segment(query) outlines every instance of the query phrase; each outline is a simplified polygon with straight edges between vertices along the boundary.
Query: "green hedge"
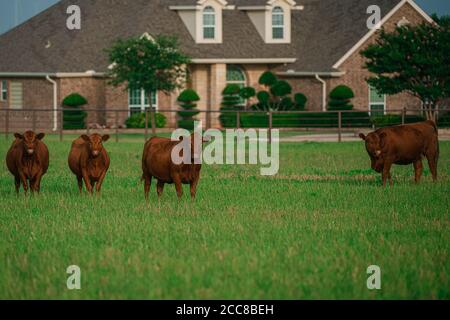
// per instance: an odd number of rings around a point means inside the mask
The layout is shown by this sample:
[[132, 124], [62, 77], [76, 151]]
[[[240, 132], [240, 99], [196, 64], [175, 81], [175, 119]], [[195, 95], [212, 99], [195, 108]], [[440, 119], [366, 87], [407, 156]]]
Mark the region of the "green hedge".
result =
[[[393, 126], [402, 124], [402, 117], [401, 115], [391, 114], [390, 114], [382, 116], [374, 117], [371, 118], [371, 122], [375, 127], [379, 128]], [[426, 120], [425, 117], [421, 116], [413, 115], [406, 115], [405, 118], [405, 122], [406, 124], [410, 123], [414, 123], [421, 122]]]
[[[338, 113], [301, 113], [297, 114], [293, 113], [283, 114], [274, 113], [273, 116], [273, 128], [338, 128]], [[370, 118], [368, 112], [358, 112], [354, 113], [342, 113], [342, 128], [352, 128], [371, 127]], [[246, 128], [269, 128], [269, 115], [262, 113], [241, 113], [241, 127]]]
[[[145, 128], [145, 113], [137, 113], [133, 114], [127, 119], [125, 123], [128, 129], [129, 128], [138, 128], [140, 129]], [[162, 114], [160, 113], [156, 113], [155, 117], [156, 123], [156, 127], [159, 128], [163, 128], [165, 127], [167, 122], [167, 118]], [[149, 112], [148, 121], [148, 127], [150, 128], [152, 127], [151, 120], [151, 115]]]

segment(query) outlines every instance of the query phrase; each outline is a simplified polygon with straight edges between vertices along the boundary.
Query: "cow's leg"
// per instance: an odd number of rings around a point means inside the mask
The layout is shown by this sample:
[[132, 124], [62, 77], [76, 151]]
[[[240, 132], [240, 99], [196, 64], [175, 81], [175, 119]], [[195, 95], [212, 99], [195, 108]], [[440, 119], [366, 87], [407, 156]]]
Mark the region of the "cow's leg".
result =
[[145, 184], [144, 186], [145, 198], [147, 202], [149, 199], [149, 194], [151, 185], [152, 177], [153, 176], [145, 175], [144, 176]]
[[82, 194], [83, 184], [83, 178], [80, 174], [80, 176], [77, 176], [77, 181], [80, 194]]
[[90, 178], [87, 171], [85, 170], [83, 170], [82, 173], [83, 178], [87, 191], [92, 194], [93, 190], [93, 188], [91, 183]]
[[427, 154], [426, 156], [427, 158], [431, 173], [432, 173], [433, 181], [436, 182], [438, 178], [438, 159], [436, 155]]
[[40, 193], [40, 185], [43, 174], [42, 171], [39, 171], [34, 179], [34, 187], [33, 185], [34, 192]]
[[28, 191], [28, 181], [26, 176], [24, 172], [19, 172], [21, 182], [22, 182], [23, 187], [25, 194], [26, 195]]
[[106, 176], [106, 169], [105, 172], [102, 173], [98, 181], [97, 180], [96, 188], [97, 194], [100, 194], [103, 182]]
[[394, 185], [393, 180], [391, 173], [389, 173], [389, 177], [388, 177], [390, 184], [391, 187]]
[[387, 183], [387, 181], [390, 175], [390, 171], [392, 164], [389, 162], [385, 162], [382, 174], [383, 186], [386, 187]]
[[15, 185], [16, 193], [19, 194], [21, 180], [19, 175], [15, 176]]
[[192, 183], [191, 181], [190, 188], [191, 198], [194, 199], [196, 198], [196, 192], [199, 180], [200, 179], [195, 179]]
[[183, 192], [181, 178], [178, 174], [176, 174], [173, 176], [173, 180], [176, 188], [177, 194], [179, 199], [181, 199], [183, 195]]
[[419, 161], [414, 162], [415, 176], [415, 182], [418, 184], [420, 182], [423, 172], [423, 164], [422, 160], [417, 160]]
[[157, 186], [157, 190], [158, 198], [162, 198], [161, 197], [163, 193], [165, 183], [161, 181], [158, 180]]

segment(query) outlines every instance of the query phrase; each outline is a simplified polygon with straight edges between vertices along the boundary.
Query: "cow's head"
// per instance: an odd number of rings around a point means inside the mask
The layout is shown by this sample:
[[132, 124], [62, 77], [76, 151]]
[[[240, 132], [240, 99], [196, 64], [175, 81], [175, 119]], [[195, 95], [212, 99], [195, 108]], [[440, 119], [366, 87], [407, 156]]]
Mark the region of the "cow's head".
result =
[[191, 163], [195, 163], [195, 161], [201, 159], [201, 156], [203, 148], [203, 144], [212, 140], [208, 137], [203, 137], [199, 134], [198, 133], [194, 133], [189, 136], [185, 137], [180, 137], [180, 142], [187, 143], [189, 144], [191, 152]]
[[15, 138], [21, 141], [22, 141], [23, 146], [25, 154], [29, 155], [30, 156], [34, 155], [37, 143], [45, 137], [45, 133], [36, 134], [32, 131], [28, 131], [23, 135], [22, 135], [18, 133], [15, 134]]
[[385, 141], [386, 133], [373, 132], [366, 136], [362, 133], [359, 135], [361, 139], [365, 141], [367, 151], [371, 159], [372, 163], [372, 168], [377, 172], [382, 172], [384, 164], [383, 153], [383, 149], [385, 146]]
[[101, 153], [103, 149], [103, 142], [105, 142], [109, 140], [110, 136], [108, 135], [104, 135], [102, 136], [98, 134], [93, 134], [90, 136], [86, 135], [82, 135], [81, 137], [86, 143], [88, 147], [90, 155], [95, 158], [99, 156]]

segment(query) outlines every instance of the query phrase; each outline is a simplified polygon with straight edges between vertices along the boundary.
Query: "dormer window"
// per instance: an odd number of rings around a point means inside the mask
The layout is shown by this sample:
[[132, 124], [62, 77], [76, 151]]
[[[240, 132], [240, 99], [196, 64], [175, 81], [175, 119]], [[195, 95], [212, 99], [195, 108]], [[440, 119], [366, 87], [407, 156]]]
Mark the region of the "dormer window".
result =
[[276, 44], [286, 44], [291, 43], [292, 32], [291, 27], [293, 14], [298, 14], [294, 12], [298, 10], [303, 10], [303, 6], [298, 6], [294, 0], [267, 0], [265, 5], [255, 5], [257, 4], [237, 6], [238, 10], [245, 11], [250, 19], [263, 40], [267, 43]]
[[285, 31], [285, 27], [284, 10], [280, 7], [275, 7], [272, 12], [272, 36], [274, 40], [283, 40], [284, 38]]
[[207, 6], [203, 11], [203, 38], [206, 40], [214, 40], [216, 37], [216, 13], [213, 7], [209, 6]]
[[183, 5], [169, 6], [170, 11], [171, 10], [177, 11], [179, 16], [185, 25], [190, 34], [197, 44], [220, 44], [223, 40], [223, 10], [235, 10], [235, 5], [228, 5], [228, 2], [224, 0], [197, 0], [195, 5], [193, 0], [191, 5]]

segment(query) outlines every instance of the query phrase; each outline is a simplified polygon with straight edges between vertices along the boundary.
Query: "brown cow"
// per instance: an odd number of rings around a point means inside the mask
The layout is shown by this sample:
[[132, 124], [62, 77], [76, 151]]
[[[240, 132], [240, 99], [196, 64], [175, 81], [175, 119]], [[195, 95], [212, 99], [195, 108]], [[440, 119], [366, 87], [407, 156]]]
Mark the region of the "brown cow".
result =
[[422, 155], [427, 158], [434, 182], [437, 180], [437, 171], [439, 152], [438, 130], [436, 124], [430, 121], [420, 123], [384, 128], [378, 130], [367, 135], [361, 134], [359, 135], [366, 143], [366, 148], [371, 160], [373, 169], [378, 173], [382, 173], [383, 183], [385, 187], [389, 178], [391, 186], [393, 185], [390, 169], [393, 164], [402, 165], [407, 165], [414, 164], [415, 174], [415, 181], [419, 184], [423, 171]]
[[[199, 152], [201, 152], [202, 143], [208, 141], [203, 139], [197, 133], [190, 136], [180, 138], [180, 141], [175, 141], [165, 138], [154, 137], [145, 144], [143, 155], [142, 164], [143, 174], [142, 178], [145, 182], [145, 196], [148, 201], [151, 183], [153, 176], [158, 180], [157, 189], [158, 197], [161, 197], [165, 184], [175, 184], [178, 197], [180, 200], [183, 194], [182, 184], [190, 184], [191, 198], [195, 199], [197, 186], [200, 178], [201, 164], [195, 164], [195, 160], [199, 158]], [[175, 147], [180, 145], [180, 143], [184, 143], [189, 144], [191, 151], [191, 160], [188, 164], [183, 161], [180, 165], [173, 162], [172, 156], [172, 152]], [[193, 141], [199, 141], [198, 146], [198, 152], [193, 148], [197, 145]], [[179, 154], [183, 155], [182, 150]]]
[[9, 170], [15, 178], [15, 184], [16, 192], [19, 193], [20, 186], [21, 182], [26, 194], [28, 190], [28, 183], [29, 181], [31, 191], [40, 193], [40, 186], [42, 177], [46, 174], [49, 166], [49, 152], [47, 146], [41, 141], [46, 135], [42, 133], [37, 135], [32, 131], [28, 131], [23, 135], [16, 133], [15, 136], [16, 139], [13, 143], [7, 154], [6, 160], [7, 166]]
[[103, 146], [103, 142], [109, 141], [110, 136], [106, 135], [102, 136], [98, 134], [94, 134], [90, 136], [83, 135], [72, 143], [72, 147], [69, 156], [68, 161], [70, 169], [76, 175], [80, 193], [82, 193], [83, 183], [83, 179], [85, 184], [86, 188], [89, 193], [92, 193], [95, 185], [97, 193], [100, 193], [103, 182], [110, 165], [110, 158], [106, 150]]

